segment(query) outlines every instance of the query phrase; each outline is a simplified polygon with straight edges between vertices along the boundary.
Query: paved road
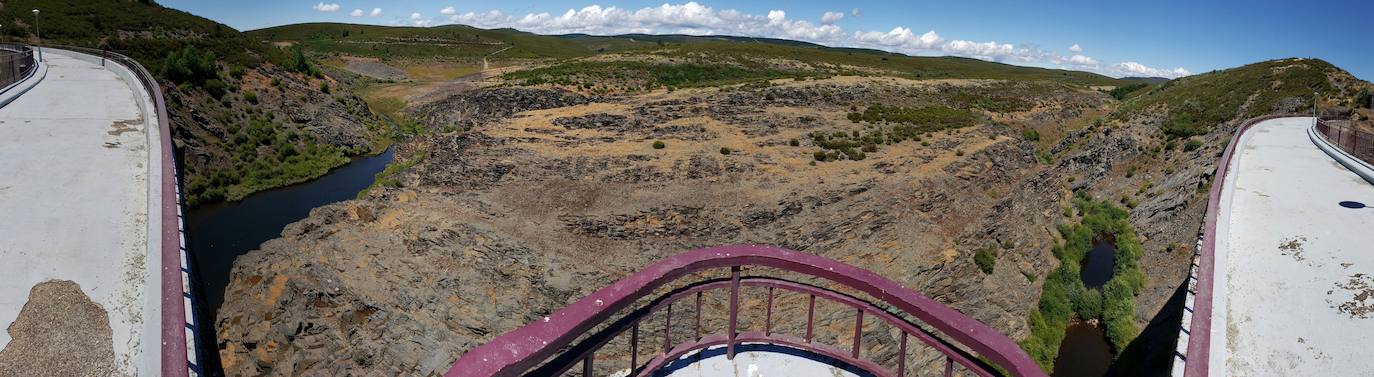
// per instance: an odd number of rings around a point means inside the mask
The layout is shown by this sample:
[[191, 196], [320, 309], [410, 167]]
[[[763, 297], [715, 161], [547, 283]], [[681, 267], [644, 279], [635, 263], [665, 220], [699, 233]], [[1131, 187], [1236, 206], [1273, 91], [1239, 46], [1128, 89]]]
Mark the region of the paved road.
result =
[[[144, 119], [137, 101], [147, 101], [147, 96], [135, 97], [138, 83], [127, 83], [116, 74], [95, 64], [50, 52], [44, 54], [49, 68], [46, 79], [0, 111], [0, 214], [0, 261], [0, 328], [13, 323], [35, 284], [52, 279], [75, 281], [84, 293], [108, 313], [117, 367], [122, 374], [157, 374], [159, 311], [156, 277], [158, 262], [158, 239], [148, 230], [161, 226], [156, 217], [150, 219], [149, 200], [160, 196], [157, 186], [157, 162], [158, 144], [149, 145]], [[0, 330], [0, 348], [11, 342], [11, 334]]]
[[1374, 209], [1352, 209], [1339, 205], [1344, 200], [1374, 205], [1374, 187], [1315, 147], [1307, 134], [1312, 118], [1283, 118], [1260, 123], [1240, 138], [1232, 169], [1226, 178], [1218, 220], [1210, 364], [1211, 376], [1292, 375], [1374, 375], [1374, 348], [1367, 344], [1374, 332], [1374, 231]]

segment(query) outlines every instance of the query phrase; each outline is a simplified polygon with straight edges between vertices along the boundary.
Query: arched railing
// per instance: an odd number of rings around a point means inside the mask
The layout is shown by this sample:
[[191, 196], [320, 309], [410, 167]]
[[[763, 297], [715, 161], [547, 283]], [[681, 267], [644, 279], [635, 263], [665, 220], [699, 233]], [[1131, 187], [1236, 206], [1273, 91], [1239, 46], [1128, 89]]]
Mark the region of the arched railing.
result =
[[[914, 337], [944, 356], [944, 374], [949, 375], [956, 364], [979, 376], [1001, 375], [997, 368], [1018, 376], [1044, 376], [1044, 372], [1011, 340], [990, 327], [873, 272], [811, 254], [768, 246], [736, 245], [695, 250], [672, 256], [595, 292], [549, 316], [495, 338], [461, 356], [445, 376], [490, 376], [559, 375], [580, 364], [584, 377], [592, 374], [597, 352], [615, 337], [629, 331], [630, 362], [626, 367], [635, 376], [650, 375], [671, 362], [696, 351], [724, 345], [727, 357], [733, 358], [736, 346], [742, 343], [767, 343], [801, 350], [829, 357], [877, 376], [903, 376], [906, 371], [907, 338]], [[813, 340], [817, 297], [854, 310], [854, 336], [848, 351]], [[867, 316], [883, 321], [901, 331], [895, 370], [861, 358], [863, 320]], [[807, 296], [806, 330], [803, 337], [773, 333], [775, 292], [782, 290]], [[728, 322], [724, 334], [701, 334], [702, 293], [714, 290], [729, 290]], [[745, 332], [738, 330], [741, 290], [746, 287], [766, 290], [767, 302], [763, 331]], [[741, 276], [744, 267], [765, 267], [825, 280], [874, 298], [872, 302], [819, 286], [777, 278]], [[662, 351], [643, 363], [639, 361], [640, 324], [656, 312], [664, 312]], [[671, 329], [673, 306], [687, 299], [694, 299], [695, 313], [694, 336], [674, 340]], [[662, 295], [645, 304], [635, 307], [637, 301], [681, 277], [719, 269], [728, 269], [729, 277], [692, 283]], [[630, 312], [610, 322], [606, 322], [625, 309]], [[906, 320], [905, 315], [917, 319], [924, 327]]]

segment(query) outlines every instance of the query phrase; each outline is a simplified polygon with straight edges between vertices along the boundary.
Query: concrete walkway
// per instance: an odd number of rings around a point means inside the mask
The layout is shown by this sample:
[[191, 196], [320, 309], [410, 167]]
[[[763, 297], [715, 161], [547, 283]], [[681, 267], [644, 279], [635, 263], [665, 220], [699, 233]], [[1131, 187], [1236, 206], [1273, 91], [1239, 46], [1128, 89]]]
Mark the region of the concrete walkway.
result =
[[[724, 346], [712, 347], [700, 352], [687, 355], [668, 365], [653, 376], [660, 377], [702, 377], [725, 376], [753, 377], [776, 376], [805, 377], [859, 377], [854, 372], [835, 366], [832, 361], [820, 360], [824, 357], [799, 352], [790, 352], [784, 347], [759, 344], [744, 344], [733, 360], [726, 358]], [[622, 372], [628, 375], [628, 369]]]
[[1341, 206], [1342, 201], [1374, 205], [1374, 187], [1318, 149], [1306, 134], [1313, 118], [1284, 118], [1261, 122], [1241, 137], [1223, 188], [1217, 227], [1216, 264], [1209, 364], [1210, 376], [1311, 375], [1374, 375], [1374, 348], [1367, 344], [1374, 332], [1374, 244], [1374, 208], [1354, 209]]
[[[48, 51], [44, 54], [49, 70], [43, 82], [0, 110], [0, 214], [0, 261], [0, 328], [12, 324], [25, 304], [32, 286], [53, 279], [75, 281], [86, 295], [108, 313], [118, 375], [156, 375], [160, 311], [156, 283], [157, 262], [158, 238], [150, 237], [150, 212], [150, 168], [157, 172], [156, 159], [150, 159], [150, 147], [138, 101], [147, 101], [132, 94], [142, 86], [127, 82], [102, 66]], [[9, 331], [0, 331], [0, 348], [11, 342]]]

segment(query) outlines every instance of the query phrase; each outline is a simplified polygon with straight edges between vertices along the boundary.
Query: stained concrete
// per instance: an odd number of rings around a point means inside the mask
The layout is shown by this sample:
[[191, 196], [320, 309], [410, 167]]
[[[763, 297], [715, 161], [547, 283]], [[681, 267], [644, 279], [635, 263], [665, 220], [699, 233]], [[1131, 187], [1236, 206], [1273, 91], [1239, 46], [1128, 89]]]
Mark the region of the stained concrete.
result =
[[[50, 280], [69, 280], [78, 284], [94, 304], [105, 310], [111, 333], [116, 375], [155, 375], [160, 349], [158, 338], [160, 310], [156, 287], [157, 257], [148, 257], [159, 245], [154, 230], [161, 225], [157, 218], [149, 218], [150, 197], [158, 197], [156, 168], [157, 145], [149, 146], [149, 134], [139, 101], [146, 105], [147, 96], [135, 96], [142, 86], [127, 82], [110, 69], [48, 50], [44, 55], [48, 70], [46, 77], [34, 88], [0, 110], [0, 211], [4, 216], [0, 223], [0, 327], [15, 323], [34, 285]], [[0, 330], [0, 348], [11, 342], [12, 334]]]
[[1230, 173], [1226, 176], [1217, 228], [1218, 235], [1209, 367], [1212, 376], [1289, 375], [1374, 375], [1374, 349], [1367, 345], [1374, 328], [1374, 239], [1374, 208], [1354, 209], [1340, 205], [1345, 201], [1374, 205], [1374, 187], [1318, 149], [1307, 135], [1312, 118], [1285, 118], [1261, 122], [1240, 138]]

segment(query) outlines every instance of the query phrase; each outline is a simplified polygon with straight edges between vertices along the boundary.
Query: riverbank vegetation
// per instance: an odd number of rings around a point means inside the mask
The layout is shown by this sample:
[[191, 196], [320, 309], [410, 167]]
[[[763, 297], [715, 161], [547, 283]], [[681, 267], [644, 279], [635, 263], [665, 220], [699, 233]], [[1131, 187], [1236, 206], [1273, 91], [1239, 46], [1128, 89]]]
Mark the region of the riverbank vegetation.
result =
[[[1143, 252], [1140, 241], [1132, 227], [1126, 211], [1106, 201], [1097, 201], [1080, 192], [1072, 201], [1079, 217], [1075, 222], [1061, 224], [1058, 229], [1063, 241], [1052, 250], [1061, 264], [1047, 276], [1037, 308], [1030, 316], [1030, 336], [1020, 342], [1023, 349], [1046, 371], [1051, 371], [1070, 320], [1076, 317], [1083, 321], [1097, 320], [1103, 326], [1114, 355], [1118, 355], [1139, 333], [1135, 317], [1135, 297], [1144, 286], [1145, 278], [1137, 263]], [[1100, 290], [1085, 287], [1080, 276], [1081, 265], [1093, 245], [1094, 238], [1112, 236], [1116, 247], [1113, 277]]]

